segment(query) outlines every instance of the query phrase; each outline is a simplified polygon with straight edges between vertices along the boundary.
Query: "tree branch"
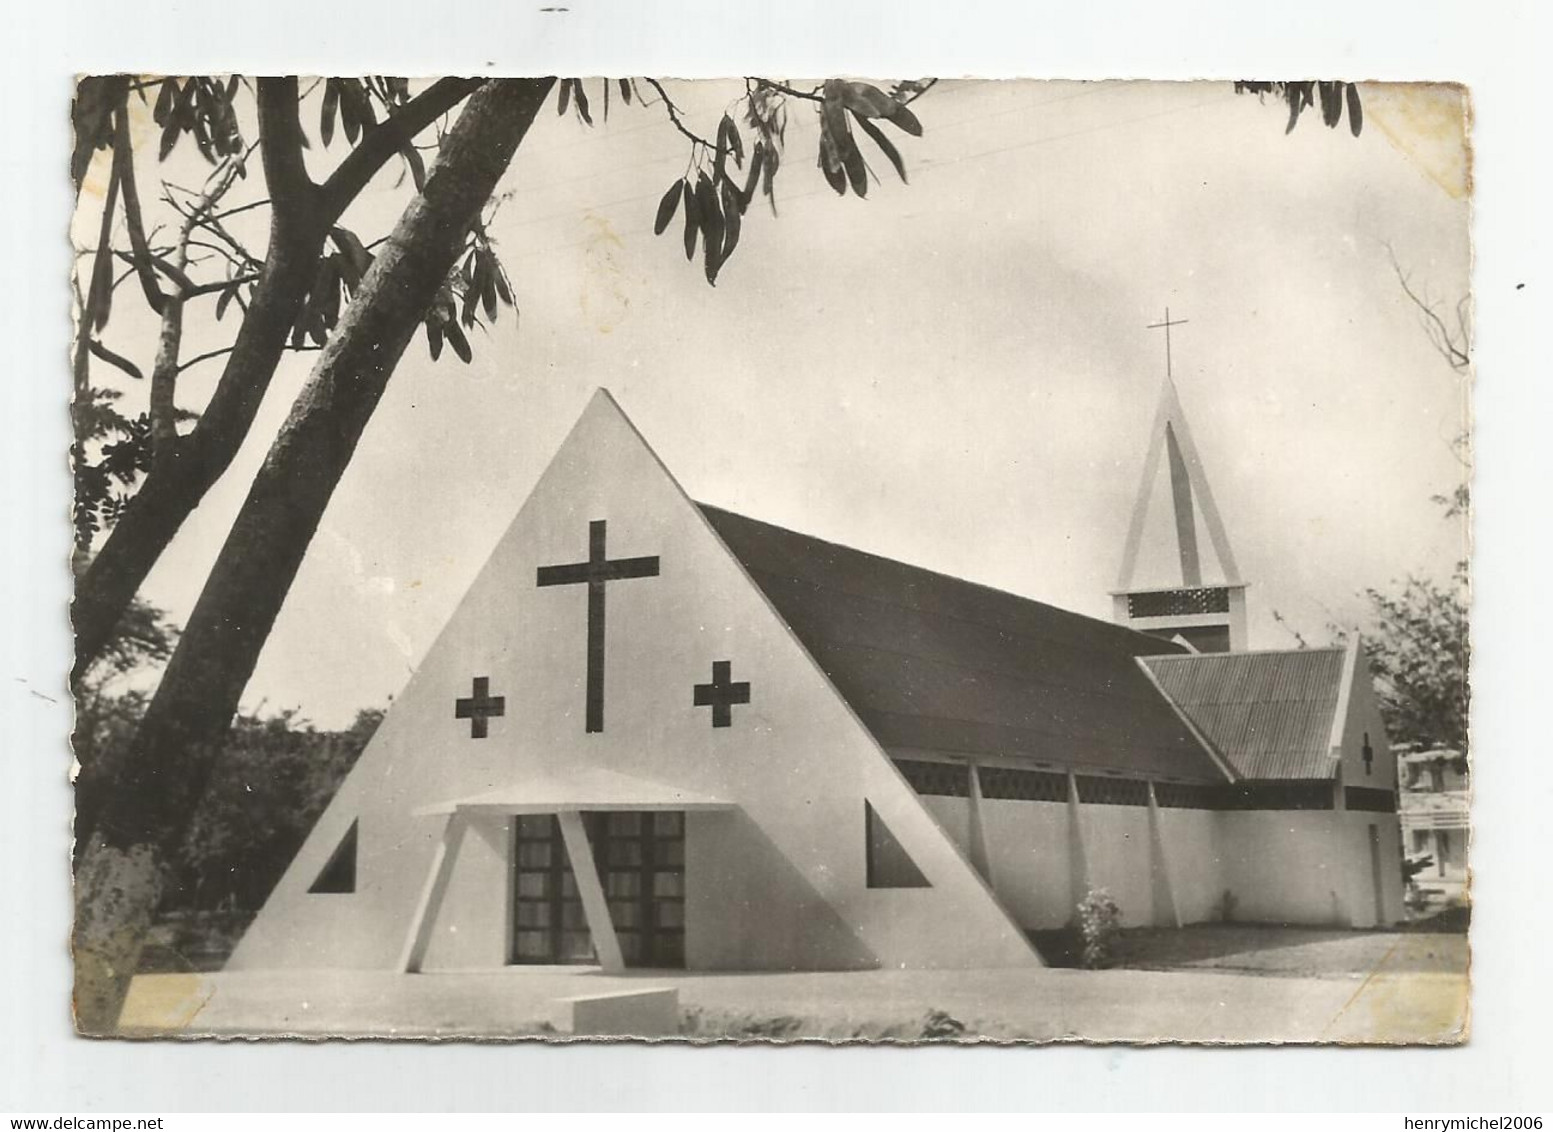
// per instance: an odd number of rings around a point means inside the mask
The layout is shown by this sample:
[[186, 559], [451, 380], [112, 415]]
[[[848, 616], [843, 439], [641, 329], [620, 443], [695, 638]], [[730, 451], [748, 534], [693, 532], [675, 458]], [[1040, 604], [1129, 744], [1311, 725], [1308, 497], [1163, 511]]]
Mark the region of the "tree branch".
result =
[[[236, 346], [230, 346], [206, 352], [184, 361], [179, 367], [180, 374], [199, 363], [232, 353]], [[312, 343], [306, 343], [296, 346], [287, 345], [284, 349], [291, 352], [312, 352], [322, 350], [322, 346]]]
[[297, 78], [291, 77], [259, 79], [256, 96], [261, 144], [261, 158], [266, 180], [274, 205], [275, 221], [284, 224], [303, 220], [310, 211], [318, 190], [307, 174], [303, 157], [304, 136], [298, 116], [299, 103]]
[[184, 298], [194, 298], [223, 291], [232, 286], [255, 282], [260, 278], [259, 273], [254, 272], [230, 278], [212, 281], [194, 286], [184, 293]]
[[665, 107], [666, 112], [671, 122], [678, 131], [692, 142], [700, 145], [709, 151], [715, 150], [715, 146], [686, 127], [680, 117], [677, 107], [669, 97], [659, 81], [650, 77], [643, 80], [650, 84], [658, 94]]
[[392, 156], [408, 145], [415, 136], [479, 88], [482, 79], [443, 78], [404, 105], [384, 121], [365, 130], [359, 143], [329, 177], [321, 189], [323, 205], [331, 223]]
[[789, 96], [820, 103], [824, 102], [823, 96], [817, 92], [804, 92], [782, 83], [756, 76], [751, 76], [748, 80], [765, 87], [774, 90]]
[[1453, 334], [1431, 304], [1412, 289], [1408, 276], [1401, 267], [1389, 243], [1386, 248], [1395, 274], [1404, 293], [1421, 314], [1427, 334], [1435, 348], [1456, 372], [1464, 373], [1470, 368], [1471, 360], [1470, 330], [1465, 313], [1465, 297], [1457, 306], [1458, 331]]

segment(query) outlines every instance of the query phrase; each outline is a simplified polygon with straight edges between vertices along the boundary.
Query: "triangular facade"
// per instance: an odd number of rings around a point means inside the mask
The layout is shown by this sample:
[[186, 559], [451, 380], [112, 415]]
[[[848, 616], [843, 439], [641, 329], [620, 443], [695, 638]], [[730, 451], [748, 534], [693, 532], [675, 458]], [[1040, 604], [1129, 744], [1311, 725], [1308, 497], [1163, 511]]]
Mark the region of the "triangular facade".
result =
[[[232, 968], [485, 969], [517, 962], [767, 969], [1039, 964], [1023, 933], [734, 556], [606, 393], [596, 394], [233, 955]], [[870, 813], [925, 883], [894, 887], [871, 877]], [[356, 870], [350, 892], [308, 891], [352, 829]]]

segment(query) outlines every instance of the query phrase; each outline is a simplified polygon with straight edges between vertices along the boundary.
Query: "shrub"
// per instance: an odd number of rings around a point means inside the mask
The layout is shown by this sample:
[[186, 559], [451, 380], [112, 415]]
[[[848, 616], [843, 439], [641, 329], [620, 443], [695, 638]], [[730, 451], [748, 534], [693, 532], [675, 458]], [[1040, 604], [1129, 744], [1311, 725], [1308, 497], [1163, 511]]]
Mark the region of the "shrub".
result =
[[1083, 940], [1083, 965], [1089, 969], [1097, 969], [1111, 965], [1115, 957], [1115, 948], [1121, 931], [1121, 911], [1118, 904], [1105, 888], [1090, 889], [1078, 906], [1079, 925]]
[[964, 1023], [943, 1011], [935, 1009], [929, 1011], [923, 1021], [920, 1038], [926, 1040], [952, 1040], [962, 1038], [966, 1030]]

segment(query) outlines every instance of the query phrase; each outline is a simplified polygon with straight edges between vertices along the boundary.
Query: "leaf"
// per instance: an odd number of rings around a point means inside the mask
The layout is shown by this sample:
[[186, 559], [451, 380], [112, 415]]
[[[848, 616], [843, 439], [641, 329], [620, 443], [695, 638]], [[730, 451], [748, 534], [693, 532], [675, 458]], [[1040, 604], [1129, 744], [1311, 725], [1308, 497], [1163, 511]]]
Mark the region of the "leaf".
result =
[[565, 116], [570, 103], [571, 83], [571, 79], [563, 79], [560, 85], [560, 89], [558, 101], [558, 116]]
[[500, 263], [493, 253], [492, 257], [494, 281], [498, 296], [503, 303], [509, 306], [515, 306], [514, 300], [508, 285]]
[[413, 182], [418, 193], [424, 191], [426, 179], [426, 172], [424, 162], [419, 152], [413, 143], [408, 143], [401, 151], [401, 155], [409, 168]]
[[777, 216], [777, 207], [774, 195], [774, 180], [780, 164], [780, 150], [772, 149], [767, 151], [764, 158], [763, 177], [763, 193], [767, 197], [773, 216]]
[[215, 318], [220, 321], [232, 299], [236, 296], [240, 284], [234, 282], [222, 291], [218, 299], [215, 310]]
[[477, 315], [477, 306], [479, 299], [479, 294], [474, 288], [467, 288], [463, 294], [461, 320], [464, 326], [473, 328]]
[[1360, 136], [1363, 123], [1363, 116], [1359, 92], [1356, 84], [1348, 83], [1346, 93], [1348, 114], [1351, 132], [1354, 137]]
[[328, 79], [325, 84], [325, 88], [321, 112], [320, 127], [320, 135], [324, 146], [329, 147], [334, 133], [335, 118], [339, 101], [339, 93], [336, 79]]
[[[894, 111], [900, 104], [877, 88], [869, 84], [831, 80], [836, 86], [837, 95], [844, 106], [853, 113], [861, 117], [891, 117]], [[829, 97], [831, 83], [827, 83], [827, 97]]]
[[685, 217], [684, 244], [686, 259], [691, 260], [694, 255], [697, 235], [700, 231], [698, 201], [687, 180], [683, 196]]
[[180, 131], [179, 121], [175, 115], [169, 115], [161, 133], [158, 152], [158, 161], [165, 161], [175, 147]]
[[717, 146], [719, 153], [732, 153], [737, 166], [742, 168], [745, 154], [743, 144], [735, 123], [730, 115], [725, 113], [719, 125], [717, 140]]
[[440, 356], [443, 340], [443, 335], [438, 323], [428, 320], [425, 324], [428, 343], [432, 360], [436, 361]]
[[654, 227], [654, 235], [662, 235], [675, 215], [685, 184], [683, 180], [676, 180], [664, 194], [658, 206]]
[[450, 322], [444, 327], [447, 340], [459, 358], [466, 364], [470, 363], [472, 359], [472, 351], [469, 343], [463, 332], [456, 323]]
[[828, 183], [838, 195], [846, 195], [847, 177], [833, 153], [833, 146], [828, 135], [822, 135], [818, 163]]
[[713, 183], [706, 174], [702, 174], [696, 186], [696, 204], [702, 237], [706, 276], [709, 283], [714, 284], [723, 259], [722, 253], [725, 222]]
[[895, 146], [881, 130], [866, 118], [854, 113], [858, 124], [882, 151], [893, 166], [903, 183], [909, 183], [902, 158]]
[[157, 99], [153, 112], [153, 122], [159, 126], [165, 126], [169, 115], [172, 111], [179, 84], [173, 79], [166, 79], [161, 82]]
[[611, 85], [606, 78], [603, 82], [603, 109], [602, 118], [607, 123], [609, 113]]
[[1342, 107], [1341, 84], [1330, 81], [1322, 81], [1317, 84], [1320, 98], [1322, 115], [1324, 124], [1329, 128], [1335, 127], [1341, 118]]
[[589, 111], [589, 103], [581, 79], [572, 80], [575, 85], [575, 102], [577, 111], [582, 120], [591, 127], [593, 123]]
[[746, 210], [752, 201], [761, 173], [766, 151], [763, 142], [756, 141], [752, 152], [745, 185], [740, 194], [740, 212]]
[[488, 252], [482, 257], [479, 275], [482, 283], [481, 294], [484, 310], [489, 321], [494, 322], [498, 314], [498, 295], [496, 283], [500, 271], [494, 261], [494, 255]]
[[720, 259], [725, 262], [730, 258], [739, 241], [742, 226], [740, 194], [736, 186], [729, 180], [723, 180], [721, 187], [722, 208], [724, 219], [724, 233]]
[[350, 269], [350, 281], [353, 288], [367, 272], [375, 258], [362, 244], [358, 237], [352, 232], [342, 227], [333, 227], [330, 234], [333, 241], [348, 262]]
[[911, 136], [921, 137], [923, 131], [920, 122], [912, 111], [906, 105], [897, 103], [894, 108], [887, 116], [891, 122]]
[[628, 105], [631, 103], [632, 99], [631, 85], [629, 80], [623, 78], [618, 80], [619, 89], [622, 100]]

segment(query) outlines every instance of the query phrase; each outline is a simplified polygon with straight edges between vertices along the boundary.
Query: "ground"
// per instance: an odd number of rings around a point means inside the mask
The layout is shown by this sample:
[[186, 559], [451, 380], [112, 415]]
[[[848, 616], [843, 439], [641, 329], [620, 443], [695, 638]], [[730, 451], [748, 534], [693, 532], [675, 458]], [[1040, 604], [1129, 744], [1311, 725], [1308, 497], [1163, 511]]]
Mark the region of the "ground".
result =
[[[1467, 971], [1467, 938], [1464, 931], [1357, 931], [1345, 929], [1311, 929], [1261, 925], [1207, 924], [1178, 929], [1144, 928], [1123, 931], [1113, 966], [1137, 970], [1176, 971], [1216, 971], [1269, 976], [1338, 979], [1367, 975], [1378, 970], [1399, 973], [1455, 974]], [[1076, 949], [1061, 939], [1062, 933], [1038, 933], [1037, 943], [1051, 964], [1076, 967]]]
[[1114, 1041], [1450, 1043], [1464, 1039], [1467, 1014], [1466, 935], [1435, 932], [1374, 932], [1211, 925], [1175, 931], [1148, 930], [1125, 933], [1122, 968], [1094, 972], [1065, 969], [747, 973], [636, 972], [611, 977], [594, 970], [536, 969], [406, 976], [380, 972], [257, 972], [163, 975], [138, 979], [123, 1021], [141, 1035], [228, 1036], [245, 1033], [403, 1037], [518, 1037], [544, 1034], [549, 1003], [559, 997], [647, 987], [677, 988], [684, 1036], [695, 1039], [888, 1039], [957, 1038]]

